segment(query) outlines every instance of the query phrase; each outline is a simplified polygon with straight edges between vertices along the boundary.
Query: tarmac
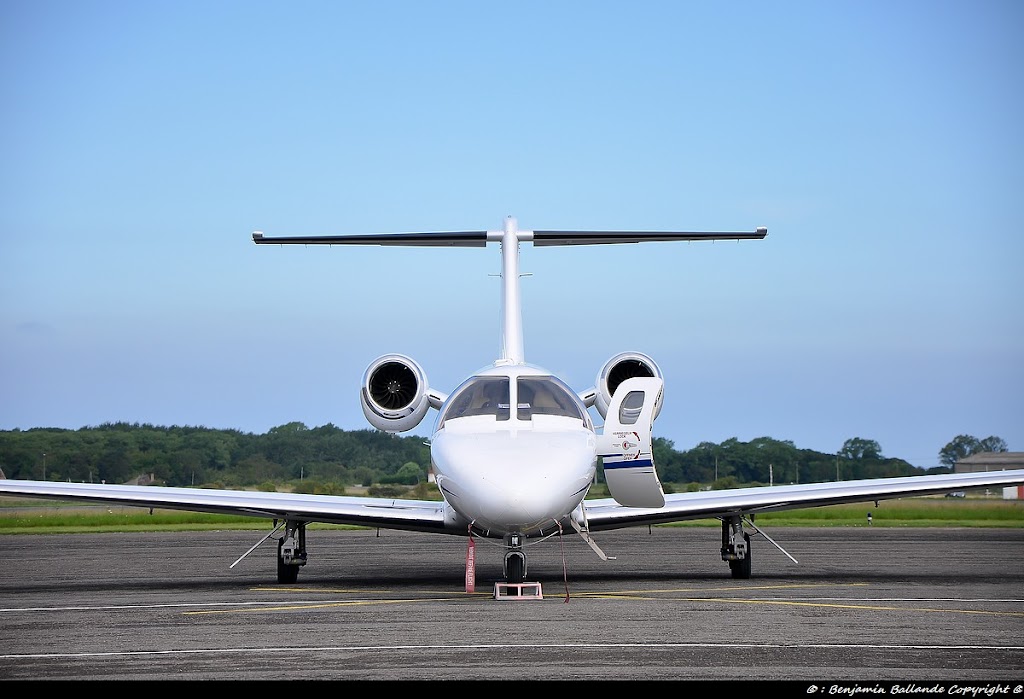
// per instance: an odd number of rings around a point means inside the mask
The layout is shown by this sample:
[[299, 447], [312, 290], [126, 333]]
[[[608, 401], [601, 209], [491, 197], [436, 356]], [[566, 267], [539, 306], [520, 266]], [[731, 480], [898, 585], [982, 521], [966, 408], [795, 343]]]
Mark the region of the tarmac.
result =
[[712, 527], [647, 527], [599, 533], [594, 538], [610, 559], [602, 560], [576, 533], [528, 547], [527, 581], [539, 583], [541, 595], [495, 598], [494, 583], [500, 579], [502, 552], [493, 542], [475, 540], [473, 591], [467, 591], [467, 538], [383, 530], [309, 529], [309, 560], [293, 586], [276, 583], [276, 547], [273, 538], [236, 563], [266, 532], [242, 531], [0, 536], [0, 682], [60, 681], [387, 682], [639, 682], [750, 683], [793, 694], [948, 694], [973, 697], [1021, 693], [1024, 686], [1024, 529], [864, 527], [781, 528], [767, 532], [790, 556], [759, 535], [753, 538], [753, 576], [735, 581], [719, 555], [720, 531]]

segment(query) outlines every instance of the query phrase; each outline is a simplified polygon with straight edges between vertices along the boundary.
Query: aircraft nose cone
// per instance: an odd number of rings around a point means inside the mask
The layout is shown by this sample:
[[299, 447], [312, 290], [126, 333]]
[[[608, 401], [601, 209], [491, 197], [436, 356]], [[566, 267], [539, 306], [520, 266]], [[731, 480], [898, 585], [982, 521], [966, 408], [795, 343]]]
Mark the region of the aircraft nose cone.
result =
[[585, 432], [567, 435], [520, 432], [477, 436], [473, 445], [463, 442], [449, 453], [434, 444], [435, 455], [440, 453], [447, 458], [446, 475], [458, 483], [459, 491], [465, 493], [472, 491], [474, 497], [460, 497], [456, 506], [463, 510], [463, 514], [482, 527], [501, 531], [517, 529], [525, 532], [534, 529], [546, 529], [570, 512], [578, 505], [593, 477], [596, 446]]

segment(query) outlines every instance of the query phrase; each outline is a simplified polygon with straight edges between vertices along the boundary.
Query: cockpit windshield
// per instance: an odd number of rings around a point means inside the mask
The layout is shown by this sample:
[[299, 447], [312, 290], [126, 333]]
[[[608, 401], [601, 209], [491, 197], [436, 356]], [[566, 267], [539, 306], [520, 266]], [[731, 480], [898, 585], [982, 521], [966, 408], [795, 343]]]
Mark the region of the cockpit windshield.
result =
[[[445, 421], [464, 417], [493, 416], [498, 422], [511, 420], [510, 379], [505, 376], [478, 376], [470, 379], [453, 393], [442, 415], [441, 426]], [[519, 376], [516, 381], [517, 420], [530, 421], [536, 415], [548, 415], [569, 417], [585, 421], [585, 409], [568, 386], [555, 376]]]
[[475, 377], [464, 384], [451, 399], [444, 415], [444, 420], [470, 416], [491, 415], [495, 416], [497, 420], [510, 420], [509, 379], [506, 377]]
[[569, 387], [553, 376], [520, 376], [517, 381], [517, 419], [522, 420], [530, 420], [533, 415], [553, 415], [584, 419], [582, 408]]

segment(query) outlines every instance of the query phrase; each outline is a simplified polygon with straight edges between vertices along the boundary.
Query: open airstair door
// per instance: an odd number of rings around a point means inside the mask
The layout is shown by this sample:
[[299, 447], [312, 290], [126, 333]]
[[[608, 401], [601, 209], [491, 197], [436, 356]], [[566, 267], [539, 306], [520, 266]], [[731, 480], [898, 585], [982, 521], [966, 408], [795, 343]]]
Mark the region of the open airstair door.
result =
[[664, 506], [664, 493], [655, 468], [652, 446], [652, 424], [662, 400], [663, 379], [655, 377], [633, 377], [623, 381], [615, 391], [606, 413], [603, 433], [598, 439], [598, 453], [603, 459], [604, 474], [611, 496], [620, 504], [627, 507], [649, 507], [656, 508]]

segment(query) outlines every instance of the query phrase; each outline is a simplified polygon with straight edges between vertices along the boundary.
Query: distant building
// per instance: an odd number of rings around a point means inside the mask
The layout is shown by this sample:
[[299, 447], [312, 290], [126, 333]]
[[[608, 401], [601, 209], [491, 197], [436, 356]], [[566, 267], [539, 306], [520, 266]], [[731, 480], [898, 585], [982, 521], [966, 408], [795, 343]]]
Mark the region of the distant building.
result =
[[[1024, 468], [1024, 452], [983, 452], [961, 459], [954, 464], [954, 473], [961, 473], [986, 472]], [[1024, 485], [1003, 487], [1002, 496], [1004, 500], [1024, 500]]]
[[985, 472], [1016, 469], [1024, 468], [1024, 452], [982, 452], [959, 460], [954, 464], [954, 473], [962, 473]]

